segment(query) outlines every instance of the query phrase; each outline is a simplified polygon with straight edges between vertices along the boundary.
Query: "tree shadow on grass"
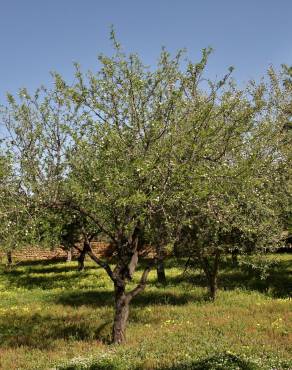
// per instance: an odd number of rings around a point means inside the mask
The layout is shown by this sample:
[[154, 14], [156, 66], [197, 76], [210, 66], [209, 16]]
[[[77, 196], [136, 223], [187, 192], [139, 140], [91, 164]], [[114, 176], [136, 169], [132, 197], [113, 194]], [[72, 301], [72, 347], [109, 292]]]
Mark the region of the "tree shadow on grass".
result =
[[[58, 270], [57, 272], [51, 271], [51, 270], [44, 274], [43, 271], [34, 271], [33, 273], [29, 272], [29, 271], [25, 273], [17, 270], [13, 270], [6, 273], [4, 278], [7, 279], [10, 287], [23, 288], [30, 290], [36, 289], [52, 289], [60, 286], [69, 287], [74, 286], [75, 282], [80, 280], [80, 275], [78, 272], [68, 275], [68, 277], [61, 274], [62, 271]], [[81, 276], [85, 277], [91, 273], [87, 272]], [[64, 272], [70, 272], [69, 270]]]
[[260, 370], [260, 368], [255, 364], [249, 361], [243, 359], [233, 354], [228, 354], [222, 353], [224, 354], [220, 354], [198, 361], [190, 362], [186, 362], [182, 364], [165, 367], [159, 368], [159, 370], [181, 370], [183, 369], [202, 370]]
[[70, 288], [75, 285], [75, 283], [81, 280], [90, 277], [94, 278], [98, 278], [98, 275], [92, 273], [91, 269], [87, 269], [81, 272], [77, 271], [77, 269], [72, 266], [48, 265], [47, 267], [41, 268], [28, 268], [24, 271], [16, 268], [9, 271], [3, 273], [3, 277], [8, 283], [9, 287], [24, 288], [30, 290], [38, 288], [39, 289], [53, 289], [61, 286], [65, 287]]
[[[94, 308], [103, 307], [107, 308], [99, 319], [95, 314], [81, 314], [77, 313], [63, 314], [62, 309], [60, 314], [54, 314], [54, 312], [47, 314], [38, 313], [28, 314], [22, 314], [21, 311], [8, 312], [0, 317], [0, 346], [11, 347], [27, 346], [31, 348], [48, 349], [53, 347], [55, 341], [59, 339], [75, 341], [84, 340], [94, 340], [109, 344], [113, 314], [113, 306], [114, 304], [113, 293], [109, 291], [75, 291], [54, 296], [55, 303], [65, 306], [77, 307], [82, 306], [91, 306]], [[194, 297], [190, 294], [184, 294], [178, 295], [168, 292], [161, 293], [157, 292], [145, 292], [134, 299], [131, 305], [132, 311], [130, 317], [130, 322], [142, 322], [137, 311], [141, 307], [149, 305], [181, 305], [194, 301]], [[148, 320], [144, 318], [144, 322]]]
[[[178, 364], [157, 368], [159, 367], [154, 367], [158, 370], [202, 370], [260, 370], [259, 366], [247, 360], [245, 360], [233, 354], [223, 353], [198, 361], [189, 361]], [[115, 370], [122, 369], [117, 358], [114, 359], [103, 359], [86, 366], [86, 369], [91, 370]], [[81, 365], [68, 364], [57, 368], [60, 370], [73, 370], [82, 369]], [[141, 370], [150, 367], [146, 367], [143, 364], [133, 367], [134, 370]]]
[[165, 367], [159, 368], [159, 370], [180, 370], [184, 369], [201, 370], [261, 370], [258, 366], [235, 355], [227, 353], [224, 353], [209, 357], [200, 361], [188, 362], [182, 364]]
[[18, 266], [53, 266], [58, 264], [63, 263], [66, 261], [66, 258], [59, 258], [57, 257], [53, 259], [45, 259], [41, 260], [35, 259], [37, 260], [31, 260], [17, 261], [15, 265]]
[[[218, 277], [218, 288], [224, 290], [231, 290], [239, 288], [250, 290], [258, 291], [262, 293], [266, 293], [275, 298], [285, 298], [291, 296], [292, 286], [292, 280], [291, 261], [279, 261], [276, 266], [268, 270], [268, 275], [263, 279], [261, 279], [259, 271], [246, 267], [236, 267], [229, 261], [224, 261], [221, 267]], [[173, 277], [168, 278], [169, 283], [176, 285], [185, 282], [196, 286], [207, 287], [206, 279], [203, 273], [195, 269], [190, 269], [186, 272]]]
[[[145, 291], [135, 297], [131, 303], [131, 307], [144, 307], [150, 305], [167, 305], [178, 306], [187, 304], [191, 302], [205, 301], [208, 297], [203, 295], [199, 297], [190, 293], [186, 293], [176, 294], [172, 292], [165, 291]], [[113, 292], [96, 290], [85, 291], [79, 290], [81, 291], [64, 292], [55, 299], [54, 303], [76, 307], [86, 305], [94, 307], [114, 306], [114, 296]]]
[[[92, 314], [81, 314], [77, 313], [63, 314], [63, 311], [59, 314], [52, 313], [48, 314], [37, 313], [29, 314], [22, 314], [21, 311], [8, 312], [0, 318], [0, 346], [15, 348], [15, 347], [24, 346], [32, 348], [47, 349], [53, 348], [56, 340], [61, 339], [71, 341], [90, 341], [94, 340], [105, 343], [109, 343], [111, 332], [111, 328], [113, 317], [113, 293], [108, 291], [80, 291], [59, 295], [56, 299], [55, 303], [75, 307], [86, 305], [90, 305], [94, 308], [101, 307], [108, 307], [99, 318]], [[194, 301], [194, 297], [190, 294], [186, 294], [176, 295], [166, 291], [162, 294], [151, 292], [138, 295], [131, 305], [131, 309], [130, 322], [142, 322], [138, 312], [141, 307], [149, 305], [181, 305]], [[143, 318], [144, 322], [148, 322], [148, 318]]]
[[272, 271], [268, 276], [262, 279], [261, 278], [258, 273], [235, 273], [223, 274], [220, 276], [219, 287], [220, 287], [226, 290], [232, 290], [230, 289], [240, 288], [257, 291], [262, 293], [266, 293], [274, 298], [285, 298], [291, 296], [292, 282], [292, 277], [291, 273], [283, 273], [276, 271]]
[[90, 290], [86, 291], [82, 290], [75, 291], [65, 292], [56, 296], [55, 295], [54, 304], [60, 304], [64, 306], [78, 307], [83, 306], [89, 306], [97, 308], [100, 307], [108, 307], [108, 306], [112, 307], [114, 303], [114, 296], [113, 292], [108, 291], [94, 290]]
[[[230, 290], [240, 288], [254, 290], [265, 293], [278, 298], [288, 297], [291, 293], [292, 282], [291, 261], [279, 261], [276, 266], [270, 269], [268, 277], [261, 280], [258, 272], [245, 268], [234, 267], [229, 259], [223, 260], [218, 280], [219, 289]], [[4, 278], [7, 280], [10, 287], [19, 287], [29, 289], [39, 288], [40, 289], [51, 289], [62, 286], [69, 289], [77, 283], [80, 279], [87, 278], [91, 276], [98, 279], [99, 274], [103, 274], [102, 270], [97, 271], [96, 267], [89, 266], [82, 273], [78, 272], [75, 266], [44, 261], [40, 265], [40, 260], [35, 265], [30, 261], [25, 271], [16, 268], [3, 274]], [[186, 282], [197, 286], [206, 287], [206, 281], [203, 273], [194, 268], [187, 271], [187, 273], [174, 276], [167, 276], [168, 284], [177, 285]], [[171, 266], [175, 266], [174, 260], [170, 260], [166, 263]], [[182, 266], [182, 261], [179, 261], [178, 267]], [[143, 269], [143, 261], [139, 269]], [[172, 296], [169, 304], [173, 304]], [[101, 280], [101, 287], [105, 284]], [[138, 303], [141, 296], [137, 296]], [[155, 281], [152, 285], [157, 285]], [[160, 298], [157, 303], [161, 303]]]
[[82, 317], [79, 315], [62, 316], [34, 314], [29, 316], [16, 313], [14, 314], [8, 314], [0, 320], [0, 346], [13, 348], [23, 346], [40, 349], [43, 350], [53, 348], [55, 341], [60, 339], [72, 341], [90, 341], [95, 340], [101, 342], [108, 342], [112, 319], [110, 311], [106, 320], [98, 321], [91, 317]]

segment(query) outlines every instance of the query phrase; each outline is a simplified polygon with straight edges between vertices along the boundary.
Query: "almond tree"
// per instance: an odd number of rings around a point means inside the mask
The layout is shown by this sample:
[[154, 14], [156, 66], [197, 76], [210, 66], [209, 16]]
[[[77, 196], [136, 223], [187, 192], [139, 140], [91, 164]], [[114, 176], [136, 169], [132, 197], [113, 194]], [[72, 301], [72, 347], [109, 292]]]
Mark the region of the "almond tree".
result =
[[[137, 55], [125, 56], [112, 35], [116, 51], [113, 57], [100, 56], [101, 69], [96, 74], [90, 73], [85, 77], [76, 65], [76, 85], [68, 85], [55, 73], [55, 89], [51, 91], [42, 88], [31, 97], [26, 90], [20, 90], [20, 101], [11, 96], [3, 119], [9, 132], [16, 169], [20, 175], [22, 186], [28, 197], [36, 202], [38, 207], [36, 211], [39, 218], [46, 218], [47, 211], [78, 213], [81, 218], [95, 225], [96, 230], [106, 235], [113, 245], [116, 264], [114, 268], [96, 256], [87, 242], [86, 252], [100, 267], [104, 268], [114, 285], [115, 313], [113, 328], [113, 342], [123, 343], [129, 312], [129, 305], [133, 298], [145, 288], [147, 277], [154, 261], [150, 261], [145, 269], [137, 286], [128, 291], [127, 287], [135, 272], [139, 259], [139, 254], [144, 248], [144, 233], [149, 231], [149, 221], [155, 213], [163, 212], [163, 203], [170, 193], [169, 182], [172, 172], [172, 153], [181, 122], [189, 114], [187, 105], [183, 103], [186, 85], [195, 87], [206, 59], [206, 51], [197, 67], [190, 63], [186, 74], [180, 70], [181, 52], [173, 58], [163, 49], [156, 70], [152, 71], [144, 66]], [[56, 240], [56, 231], [53, 227], [51, 241]]]
[[[76, 64], [76, 85], [69, 85], [57, 74], [55, 75], [56, 87], [63, 94], [65, 102], [76, 115], [73, 122], [66, 125], [66, 129], [73, 143], [66, 155], [70, 170], [67, 186], [58, 203], [60, 207], [64, 206], [78, 212], [95, 223], [97, 228], [111, 240], [117, 262], [113, 269], [107, 262], [98, 258], [88, 246], [87, 254], [100, 266], [105, 269], [114, 286], [115, 302], [115, 315], [113, 327], [113, 341], [120, 344], [124, 341], [130, 301], [145, 288], [147, 277], [153, 261], [145, 268], [139, 284], [131, 290], [127, 289], [128, 282], [132, 279], [139, 261], [139, 255], [144, 249], [146, 240], [167, 244], [170, 238], [167, 233], [172, 205], [176, 204], [182, 188], [187, 190], [190, 182], [181, 177], [180, 170], [189, 171], [188, 163], [200, 163], [208, 160], [215, 150], [208, 141], [213, 140], [214, 147], [222, 144], [223, 134], [218, 140], [218, 127], [208, 125], [213, 121], [213, 114], [220, 92], [232, 70], [222, 80], [210, 85], [206, 92], [202, 92], [203, 73], [210, 50], [204, 50], [200, 63], [188, 62], [186, 68], [182, 68], [182, 53], [180, 52], [172, 59], [164, 49], [161, 54], [157, 69], [153, 71], [144, 66], [137, 55], [125, 56], [112, 34], [116, 54], [112, 57], [100, 56], [101, 69], [95, 74], [84, 75]], [[220, 114], [227, 114], [231, 106], [222, 104]], [[161, 260], [163, 246], [157, 246], [157, 258]], [[232, 85], [228, 94], [233, 94]], [[194, 142], [190, 147], [190, 136]]]
[[28, 200], [19, 183], [19, 179], [14, 176], [12, 163], [10, 154], [5, 153], [0, 156], [0, 249], [6, 253], [8, 266], [11, 266], [12, 262], [13, 251], [29, 243], [35, 237], [35, 233], [33, 212], [33, 204]]
[[[242, 253], [263, 252], [276, 249], [281, 242], [281, 234], [283, 229], [282, 216], [287, 203], [287, 184], [290, 159], [287, 150], [289, 143], [284, 139], [283, 126], [287, 118], [283, 112], [286, 96], [279, 86], [280, 82], [274, 72], [270, 70], [270, 82], [266, 84], [262, 83], [258, 86], [253, 83], [244, 91], [237, 91], [232, 94], [224, 93], [213, 110], [213, 117], [208, 122], [209, 132], [216, 129], [219, 135], [209, 137], [211, 144], [206, 143], [205, 149], [208, 153], [199, 162], [187, 161], [186, 172], [179, 168], [179, 177], [189, 184], [188, 188], [181, 187], [179, 203], [175, 208], [180, 210], [181, 229], [177, 248], [195, 258], [205, 273], [211, 298], [215, 300], [220, 259], [223, 255], [235, 249]], [[188, 144], [186, 140], [185, 150], [193, 145], [191, 140]], [[178, 161], [185, 161], [184, 151], [182, 153], [183, 159], [178, 156]], [[222, 106], [228, 108], [223, 111]]]
[[108, 262], [100, 260], [88, 246], [87, 254], [100, 266], [105, 269], [114, 286], [115, 304], [115, 315], [113, 327], [113, 342], [122, 343], [125, 338], [125, 330], [129, 313], [129, 305], [133, 298], [145, 288], [146, 280], [154, 261], [149, 261], [137, 286], [131, 290], [127, 290], [128, 282], [132, 279], [145, 245], [145, 233], [149, 231], [149, 219], [161, 208], [162, 196], [166, 197], [168, 190], [167, 180], [171, 175], [170, 156], [174, 131], [179, 123], [176, 119], [182, 95], [182, 88], [179, 83], [181, 77], [179, 71], [180, 54], [172, 60], [166, 51], [162, 52], [157, 70], [153, 72], [144, 67], [136, 55], [125, 56], [116, 44], [116, 54], [111, 58], [100, 56], [102, 68], [96, 75], [90, 74], [86, 81], [78, 66], [76, 72], [77, 84], [72, 87], [67, 86], [60, 76], [56, 75], [56, 85], [73, 106], [78, 115], [77, 125], [68, 125], [67, 129], [74, 143], [68, 154], [68, 160], [70, 164], [70, 175], [64, 199], [60, 204], [75, 210], [95, 223], [97, 228], [111, 240], [117, 262], [115, 267], [111, 268]]
[[[99, 56], [100, 69], [96, 72], [83, 73], [76, 64], [75, 83], [67, 84], [59, 74], [54, 74], [54, 87], [52, 91], [42, 88], [31, 97], [26, 90], [20, 90], [20, 101], [9, 95], [9, 105], [2, 117], [11, 138], [7, 144], [13, 156], [14, 167], [27, 198], [36, 205], [35, 214], [38, 220], [45, 219], [48, 212], [53, 212], [57, 220], [63, 212], [71, 217], [77, 213], [85, 228], [84, 235], [89, 235], [87, 225], [96, 232], [105, 235], [112, 243], [115, 266], [94, 254], [86, 237], [83, 251], [99, 266], [104, 269], [113, 283], [115, 302], [115, 313], [113, 325], [113, 343], [124, 343], [131, 300], [145, 289], [148, 275], [156, 259], [145, 258], [147, 263], [139, 282], [135, 287], [129, 288], [141, 256], [145, 251], [145, 239], [157, 244], [157, 259], [161, 259], [164, 245], [181, 239], [182, 230], [189, 226], [197, 228], [196, 238], [200, 256], [220, 255], [227, 239], [238, 229], [245, 239], [263, 229], [263, 221], [249, 231], [250, 223], [246, 215], [256, 197], [253, 193], [254, 187], [268, 198], [271, 190], [278, 181], [267, 182], [269, 175], [280, 171], [284, 156], [277, 146], [279, 116], [272, 99], [265, 101], [266, 88], [262, 85], [252, 91], [248, 97], [228, 81], [232, 68], [222, 80], [212, 82], [205, 79], [203, 74], [210, 50], [203, 50], [201, 62], [197, 63], [183, 60], [183, 53], [179, 52], [172, 59], [166, 50], [162, 50], [156, 69], [144, 66], [137, 54], [125, 55], [112, 32], [114, 56]], [[258, 207], [261, 220], [269, 219], [271, 206], [265, 208], [269, 201], [265, 198]], [[61, 234], [53, 228], [47, 228], [48, 240], [55, 241]], [[276, 101], [281, 103], [280, 94], [273, 84]], [[187, 256], [195, 243], [188, 243]]]

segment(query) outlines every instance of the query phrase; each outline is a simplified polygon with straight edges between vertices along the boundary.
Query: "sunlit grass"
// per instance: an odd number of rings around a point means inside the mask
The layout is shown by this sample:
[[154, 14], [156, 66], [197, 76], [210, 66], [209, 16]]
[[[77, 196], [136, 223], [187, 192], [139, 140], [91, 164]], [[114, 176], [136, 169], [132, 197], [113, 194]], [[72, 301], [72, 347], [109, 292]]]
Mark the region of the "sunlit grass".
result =
[[[76, 271], [76, 263], [34, 263], [16, 266], [9, 272], [0, 271], [0, 364], [2, 369], [48, 369], [62, 366], [68, 369], [86, 368], [97, 369], [180, 369], [184, 368], [211, 369], [241, 369], [244, 363], [247, 369], [289, 369], [292, 338], [291, 301], [288, 296], [291, 289], [291, 255], [282, 255], [267, 280], [262, 281], [255, 275], [233, 268], [227, 263], [221, 274], [220, 287], [217, 301], [213, 303], [208, 300], [202, 276], [199, 270], [183, 276], [183, 266], [170, 259], [167, 269], [168, 284], [165, 288], [157, 285], [155, 271], [151, 272], [148, 287], [132, 304], [126, 344], [119, 347], [108, 345], [113, 314], [112, 285], [106, 274], [88, 261], [84, 273]], [[137, 271], [133, 284], [138, 281], [141, 271]]]

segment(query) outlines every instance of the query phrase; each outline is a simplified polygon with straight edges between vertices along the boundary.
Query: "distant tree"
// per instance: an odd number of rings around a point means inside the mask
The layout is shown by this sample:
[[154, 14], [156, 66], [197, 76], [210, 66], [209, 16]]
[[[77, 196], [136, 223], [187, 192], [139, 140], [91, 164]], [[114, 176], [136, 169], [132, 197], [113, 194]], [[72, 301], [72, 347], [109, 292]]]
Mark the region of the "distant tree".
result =
[[10, 154], [2, 154], [0, 157], [0, 249], [6, 253], [7, 259], [7, 263], [9, 266], [12, 264], [13, 252], [14, 251], [30, 242], [35, 236], [35, 227], [33, 213], [33, 203], [29, 200], [19, 185], [18, 178], [14, 176], [12, 160]]
[[[285, 122], [283, 128], [283, 140], [287, 145], [286, 155], [290, 158], [290, 164], [292, 160], [292, 153], [291, 149], [292, 139], [292, 66], [283, 65], [282, 76], [285, 94], [285, 98], [282, 110], [283, 110], [283, 115], [285, 118]], [[292, 191], [292, 166], [289, 167], [291, 168], [287, 168], [287, 192], [289, 199], [287, 206], [283, 213], [284, 221], [284, 225], [286, 236], [286, 243], [291, 246], [292, 232], [292, 199], [291, 195]]]
[[[287, 206], [287, 182], [290, 159], [287, 154], [288, 142], [283, 140], [283, 123], [285, 119], [282, 114], [283, 91], [278, 90], [280, 82], [271, 69], [270, 74], [270, 84], [250, 85], [247, 90], [250, 96], [239, 91], [235, 94], [222, 94], [220, 101], [213, 109], [213, 117], [206, 122], [206, 133], [215, 130], [219, 133], [212, 138], [206, 135], [206, 149], [210, 152], [202, 159], [190, 160], [182, 151], [182, 159], [178, 157], [179, 162], [185, 161], [185, 168], [178, 166], [178, 177], [183, 184], [188, 183], [187, 187], [181, 185], [180, 196], [174, 204], [174, 223], [177, 217], [182, 221], [176, 248], [182, 248], [184, 253], [195, 258], [205, 273], [211, 298], [215, 300], [217, 284], [217, 279], [221, 257], [233, 250], [243, 253], [257, 252], [261, 253], [270, 249], [275, 250], [281, 242], [282, 222], [283, 209]], [[184, 150], [193, 146], [192, 138], [194, 134], [189, 134], [190, 140], [185, 142]]]

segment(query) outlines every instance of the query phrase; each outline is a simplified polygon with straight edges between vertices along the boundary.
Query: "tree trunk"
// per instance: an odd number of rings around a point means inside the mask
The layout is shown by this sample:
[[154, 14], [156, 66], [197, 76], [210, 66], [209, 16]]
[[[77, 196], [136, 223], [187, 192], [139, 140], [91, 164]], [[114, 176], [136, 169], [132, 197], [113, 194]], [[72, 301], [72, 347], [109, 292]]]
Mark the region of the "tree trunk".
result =
[[113, 271], [108, 263], [103, 261], [96, 256], [92, 250], [89, 243], [88, 238], [85, 239], [83, 251], [79, 249], [81, 253], [85, 251], [99, 266], [103, 267], [114, 284], [115, 302], [115, 312], [112, 330], [112, 342], [119, 345], [125, 341], [125, 334], [129, 313], [129, 304], [134, 297], [145, 289], [148, 275], [154, 263], [154, 260], [150, 261], [149, 265], [143, 271], [140, 281], [134, 289], [126, 293], [126, 285], [129, 280], [131, 280], [136, 269], [138, 261], [139, 226], [137, 224], [132, 236], [128, 241], [128, 250], [124, 248], [124, 244], [117, 245], [118, 249], [118, 261]]
[[78, 259], [78, 269], [79, 271], [83, 271], [84, 269], [84, 263], [86, 252], [84, 251], [82, 251], [79, 256]]
[[216, 250], [213, 262], [214, 263], [210, 263], [208, 257], [205, 257], [201, 258], [202, 266], [206, 276], [209, 290], [210, 298], [213, 302], [215, 300], [217, 291], [217, 281], [219, 268], [220, 252], [220, 251]]
[[217, 272], [213, 272], [213, 274], [211, 274], [209, 281], [209, 287], [210, 297], [212, 301], [215, 301], [217, 290]]
[[165, 285], [166, 285], [167, 282], [166, 279], [164, 264], [163, 258], [161, 257], [159, 257], [157, 263], [157, 279], [158, 283]]
[[7, 251], [6, 255], [7, 259], [7, 265], [10, 266], [12, 265], [12, 252], [11, 251]]
[[[126, 293], [126, 286], [128, 273], [125, 273], [125, 270], [122, 265], [115, 269], [112, 275], [115, 287], [115, 311], [114, 322], [112, 332], [112, 339], [113, 343], [118, 344], [122, 344], [125, 340], [125, 332], [129, 314], [129, 307], [130, 303], [134, 297], [145, 289], [147, 278], [152, 266], [154, 262], [153, 260], [145, 269], [141, 277], [139, 284], [135, 288], [130, 291]], [[133, 255], [132, 260], [136, 261], [135, 255]]]
[[67, 257], [66, 262], [71, 262], [72, 260], [72, 248], [69, 248], [67, 251]]
[[232, 263], [235, 267], [238, 263], [238, 252], [237, 250], [233, 250], [231, 254], [232, 258]]
[[87, 252], [91, 250], [90, 243], [90, 242], [87, 238], [83, 243], [83, 250], [82, 248], [81, 252], [79, 248], [80, 254], [78, 258], [78, 269], [79, 271], [83, 271], [84, 269], [84, 263], [86, 255]]
[[164, 254], [163, 240], [157, 244], [156, 248], [157, 264], [156, 262], [157, 279], [158, 283], [165, 285], [166, 285], [167, 281], [166, 282], [166, 277], [164, 263], [165, 252]]
[[115, 311], [114, 322], [112, 332], [113, 343], [118, 344], [124, 343], [126, 338], [125, 336], [125, 332], [129, 314], [129, 300], [125, 293], [125, 288], [115, 287]]

